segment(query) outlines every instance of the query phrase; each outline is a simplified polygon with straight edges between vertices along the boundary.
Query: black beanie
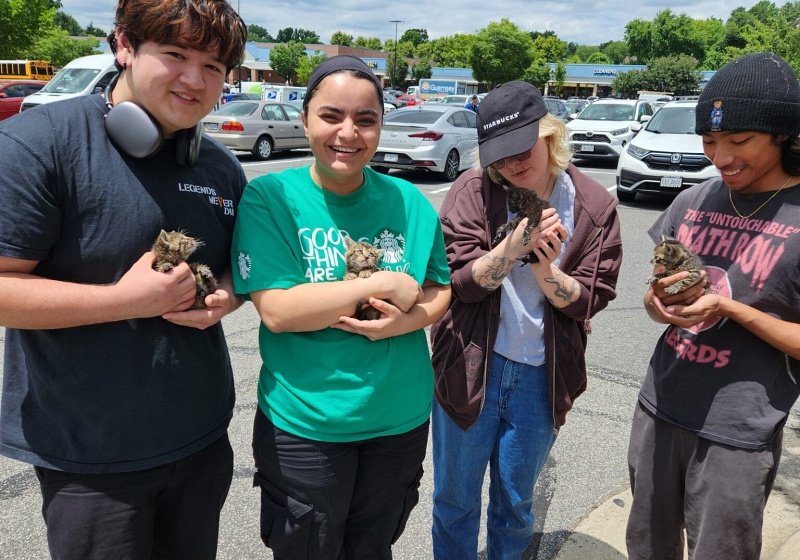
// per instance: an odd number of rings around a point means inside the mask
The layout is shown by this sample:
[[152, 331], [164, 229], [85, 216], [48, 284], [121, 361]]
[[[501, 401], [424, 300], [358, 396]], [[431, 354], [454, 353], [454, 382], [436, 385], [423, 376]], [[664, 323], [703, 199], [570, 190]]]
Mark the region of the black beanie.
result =
[[746, 54], [727, 64], [714, 74], [700, 94], [696, 110], [696, 134], [723, 131], [754, 131], [772, 134], [784, 134], [794, 137], [800, 135], [800, 87], [797, 76], [791, 66], [778, 55], [768, 52]]

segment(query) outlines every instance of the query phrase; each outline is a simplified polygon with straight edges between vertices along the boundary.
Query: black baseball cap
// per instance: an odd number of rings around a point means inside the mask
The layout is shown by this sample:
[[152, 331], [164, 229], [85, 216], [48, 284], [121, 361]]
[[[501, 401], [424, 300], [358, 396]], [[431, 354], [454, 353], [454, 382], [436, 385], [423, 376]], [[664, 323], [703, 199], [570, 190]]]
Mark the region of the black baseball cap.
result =
[[477, 117], [480, 165], [485, 168], [502, 159], [530, 150], [536, 144], [539, 134], [539, 120], [548, 113], [543, 97], [536, 87], [525, 81], [511, 81], [497, 86], [486, 95], [478, 108]]

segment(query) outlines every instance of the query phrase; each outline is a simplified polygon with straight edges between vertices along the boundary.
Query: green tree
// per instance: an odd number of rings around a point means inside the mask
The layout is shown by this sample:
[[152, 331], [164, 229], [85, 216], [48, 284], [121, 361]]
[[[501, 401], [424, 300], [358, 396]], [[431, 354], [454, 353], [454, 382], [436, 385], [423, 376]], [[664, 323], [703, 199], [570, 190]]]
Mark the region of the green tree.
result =
[[271, 68], [279, 75], [290, 83], [300, 64], [300, 59], [306, 57], [304, 45], [295, 41], [291, 41], [284, 45], [276, 45], [270, 51], [269, 55]]
[[432, 73], [431, 66], [430, 62], [426, 59], [422, 59], [420, 62], [412, 66], [410, 70], [411, 80], [417, 83], [422, 79], [427, 79], [431, 77]]
[[342, 31], [337, 31], [332, 34], [330, 41], [330, 45], [352, 46], [353, 40], [353, 36], [346, 33]]
[[407, 29], [403, 34], [399, 41], [402, 42], [410, 42], [416, 47], [421, 44], [428, 41], [428, 34], [427, 30], [423, 29]]
[[355, 39], [353, 46], [356, 48], [360, 48], [379, 51], [383, 49], [383, 44], [380, 38], [376, 37], [372, 37], [368, 38], [366, 37], [360, 36]]
[[57, 11], [61, 6], [61, 2], [57, 0], [0, 0], [0, 59], [6, 59], [25, 58], [25, 53], [34, 43], [37, 37], [55, 27], [54, 18]]
[[248, 40], [256, 42], [272, 42], [275, 40], [264, 27], [254, 24], [248, 25]]
[[627, 71], [619, 73], [614, 79], [611, 84], [612, 90], [626, 98], [635, 98], [639, 90], [646, 89], [643, 87], [642, 74], [642, 70], [636, 69], [632, 69]]
[[473, 76], [480, 82], [486, 83], [491, 87], [504, 82], [521, 78], [533, 61], [532, 49], [533, 41], [528, 33], [523, 32], [507, 18], [502, 18], [500, 22], [490, 22], [487, 27], [479, 31], [472, 46], [469, 63], [473, 71]]
[[68, 14], [60, 10], [54, 14], [54, 24], [58, 27], [66, 31], [70, 36], [79, 36], [83, 34], [83, 29], [76, 19]]
[[91, 20], [89, 24], [84, 31], [84, 34], [88, 36], [90, 35], [96, 37], [107, 37], [108, 33], [101, 29], [94, 26]]
[[593, 54], [600, 51], [599, 47], [597, 46], [580, 45], [575, 49], [574, 54], [578, 57], [581, 62], [586, 62], [589, 58]]
[[408, 63], [398, 51], [396, 65], [395, 62], [395, 50], [388, 51], [387, 62], [387, 75], [393, 87], [397, 88], [401, 88], [404, 86], [408, 73]]
[[608, 57], [612, 64], [623, 64], [628, 55], [628, 47], [626, 43], [622, 41], [611, 41], [606, 43], [599, 45], [599, 50]]
[[544, 91], [546, 84], [550, 81], [551, 75], [551, 68], [549, 63], [543, 59], [538, 59], [533, 62], [524, 72], [521, 79], [530, 83], [536, 87], [541, 91]]
[[605, 54], [601, 52], [596, 52], [591, 55], [586, 62], [589, 64], [611, 64], [612, 62], [610, 58]]
[[100, 42], [94, 37], [75, 39], [66, 30], [59, 28], [52, 28], [38, 36], [25, 55], [31, 59], [48, 60], [56, 67], [62, 67], [71, 61], [79, 57], [97, 54], [96, 48]]
[[533, 39], [533, 58], [541, 58], [549, 62], [554, 62], [561, 61], [566, 58], [567, 52], [567, 44], [554, 35], [549, 35], [541, 34]]
[[566, 75], [566, 67], [562, 62], [558, 62], [553, 70], [552, 75], [552, 79], [554, 83], [554, 87], [556, 95], [560, 96], [562, 91], [564, 87]]
[[438, 66], [460, 68], [465, 68], [469, 66], [469, 62], [472, 46], [476, 39], [476, 35], [460, 34], [440, 38], [432, 41], [433, 51], [431, 54], [431, 60]]
[[696, 34], [692, 19], [685, 14], [675, 15], [671, 10], [667, 9], [657, 13], [652, 26], [652, 47], [651, 58], [674, 56], [682, 53], [692, 56], [697, 60], [705, 59], [704, 39]]
[[310, 56], [300, 56], [298, 67], [296, 71], [298, 85], [306, 85], [314, 69], [328, 57], [323, 51], [317, 50]]
[[698, 61], [693, 57], [683, 54], [675, 56], [663, 57], [651, 60], [641, 74], [642, 88], [646, 90], [671, 92], [677, 95], [693, 95], [698, 91], [701, 74], [697, 69]]
[[652, 57], [653, 49], [653, 23], [640, 19], [635, 19], [626, 24], [624, 37], [631, 57], [636, 57], [639, 63], [644, 63]]
[[279, 31], [275, 40], [279, 43], [288, 43], [292, 41], [305, 44], [320, 44], [321, 41], [317, 33], [299, 28], [287, 27]]

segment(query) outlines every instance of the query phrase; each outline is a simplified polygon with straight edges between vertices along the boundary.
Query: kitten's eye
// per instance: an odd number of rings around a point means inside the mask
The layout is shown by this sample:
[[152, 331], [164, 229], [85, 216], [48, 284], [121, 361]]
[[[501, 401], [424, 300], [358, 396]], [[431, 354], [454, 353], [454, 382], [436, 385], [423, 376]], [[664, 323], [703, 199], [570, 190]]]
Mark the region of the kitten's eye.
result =
[[363, 253], [363, 250], [360, 250], [360, 249], [355, 252], [360, 255], [364, 254]]

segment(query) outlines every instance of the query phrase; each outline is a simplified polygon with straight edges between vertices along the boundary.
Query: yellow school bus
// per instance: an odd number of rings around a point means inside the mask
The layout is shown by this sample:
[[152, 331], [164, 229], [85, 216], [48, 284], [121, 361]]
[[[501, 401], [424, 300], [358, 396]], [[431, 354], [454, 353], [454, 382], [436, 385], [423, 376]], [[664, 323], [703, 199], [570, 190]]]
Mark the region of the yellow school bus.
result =
[[0, 80], [20, 80], [24, 79], [29, 80], [49, 81], [53, 77], [54, 73], [52, 64], [46, 61], [30, 60], [0, 60]]

